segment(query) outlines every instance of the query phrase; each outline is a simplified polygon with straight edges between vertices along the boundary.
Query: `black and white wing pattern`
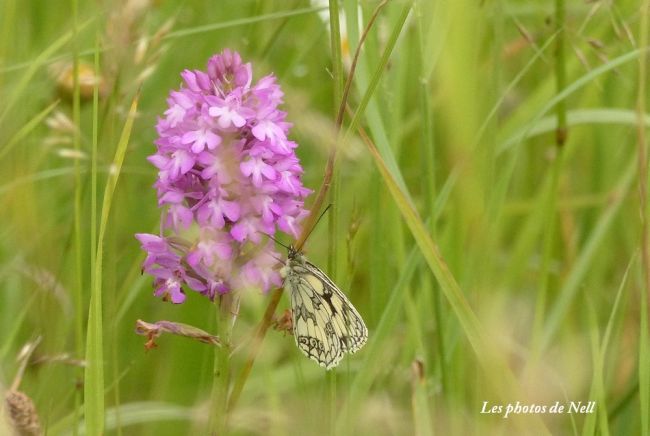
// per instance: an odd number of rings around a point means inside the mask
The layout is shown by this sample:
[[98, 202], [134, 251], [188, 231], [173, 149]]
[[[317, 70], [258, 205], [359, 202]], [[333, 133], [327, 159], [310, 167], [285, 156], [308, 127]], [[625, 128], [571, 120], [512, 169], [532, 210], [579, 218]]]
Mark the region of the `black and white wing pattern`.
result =
[[306, 260], [302, 254], [290, 248], [287, 262], [283, 270], [285, 281], [285, 291], [290, 292], [293, 328], [296, 345], [305, 355], [327, 369], [337, 366], [346, 353], [354, 353], [364, 345], [369, 334], [362, 318], [342, 291], [317, 267]]

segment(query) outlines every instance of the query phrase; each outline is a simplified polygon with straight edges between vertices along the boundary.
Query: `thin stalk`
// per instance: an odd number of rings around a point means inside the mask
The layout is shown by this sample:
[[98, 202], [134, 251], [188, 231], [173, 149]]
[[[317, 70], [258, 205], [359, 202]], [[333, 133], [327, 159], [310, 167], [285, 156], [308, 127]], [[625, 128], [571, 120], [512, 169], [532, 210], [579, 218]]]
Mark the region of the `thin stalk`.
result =
[[[343, 66], [340, 30], [339, 11], [338, 0], [329, 0], [330, 27], [330, 40], [332, 56], [332, 64], [334, 96], [334, 111], [337, 112], [337, 102], [342, 100]], [[328, 223], [328, 231], [329, 235], [328, 242], [328, 272], [335, 277], [337, 243], [338, 225], [337, 215], [338, 207], [338, 198], [339, 174], [336, 170], [333, 175], [331, 184], [330, 199], [331, 208]], [[338, 144], [334, 144], [333, 150], [335, 153]], [[340, 124], [337, 124], [337, 134], [340, 130]]]
[[[99, 93], [98, 84], [95, 84], [93, 91], [93, 123], [92, 140], [91, 163], [91, 206], [90, 211], [91, 215], [90, 224], [90, 256], [92, 268], [91, 271], [91, 280], [94, 284], [96, 279], [94, 268], [97, 256], [97, 194], [98, 172], [98, 157], [99, 111]], [[94, 64], [95, 72], [99, 72], [99, 48], [100, 34], [97, 30], [96, 41], [96, 49], [94, 59]]]
[[[551, 184], [548, 195], [542, 205], [547, 226], [543, 236], [542, 259], [540, 271], [541, 276], [538, 285], [533, 324], [533, 362], [539, 357], [539, 342], [543, 328], [549, 284], [550, 268], [555, 232], [556, 216], [558, 201], [558, 188], [564, 153], [564, 147], [567, 137], [567, 115], [566, 100], [562, 99], [556, 106], [557, 125], [555, 138], [556, 142], [556, 154], [551, 170]], [[556, 32], [555, 75], [557, 94], [562, 93], [566, 86], [566, 65], [564, 53], [565, 35], [565, 16], [566, 8], [564, 0], [556, 0], [555, 5]]]
[[[650, 409], [650, 370], [648, 366], [650, 362], [650, 352], [648, 322], [650, 315], [650, 237], [648, 218], [650, 213], [648, 209], [648, 147], [646, 133], [645, 119], [647, 93], [646, 89], [647, 73], [647, 50], [643, 50], [639, 57], [639, 62], [637, 96], [637, 129], [638, 151], [638, 178], [639, 204], [641, 220], [641, 245], [643, 281], [641, 300], [641, 316], [639, 342], [639, 397], [642, 433], [647, 435], [650, 430], [650, 421], [648, 417]], [[642, 6], [639, 33], [639, 43], [641, 47], [647, 47], [648, 43], [650, 4], [650, 0], [645, 0]]]
[[558, 155], [556, 156], [551, 169], [551, 184], [542, 204], [544, 219], [546, 226], [543, 236], [542, 259], [540, 269], [540, 278], [537, 290], [537, 294], [532, 332], [533, 350], [533, 357], [531, 361], [537, 361], [540, 351], [539, 342], [543, 336], [542, 333], [544, 325], [544, 316], [547, 306], [547, 297], [549, 289], [550, 267], [552, 258], [554, 237], [556, 232], [557, 209], [558, 203], [558, 192], [559, 180], [563, 163], [564, 149], [557, 143], [557, 149]]
[[[84, 388], [84, 399], [87, 434], [102, 434], [104, 430], [104, 398], [103, 345], [102, 292], [101, 276], [103, 267], [102, 263], [103, 253], [98, 252], [97, 229], [97, 159], [99, 123], [98, 118], [99, 111], [98, 92], [98, 85], [95, 85], [93, 94], [91, 176], [91, 210], [90, 233], [90, 271], [91, 293], [88, 314], [88, 323], [86, 339], [86, 356], [87, 366], [85, 371]], [[99, 67], [99, 47], [100, 35], [98, 29], [95, 36], [95, 54], [94, 61], [95, 69]], [[109, 199], [108, 194], [110, 182], [107, 182], [105, 198], [104, 199], [105, 207], [101, 213], [108, 214]]]
[[[290, 16], [285, 16], [282, 20], [277, 26], [268, 39], [264, 47], [260, 52], [260, 57], [264, 59], [268, 57], [270, 53], [276, 42], [280, 40], [279, 36], [286, 27], [290, 20]], [[301, 1], [299, 0], [293, 2], [291, 9], [297, 9]], [[252, 40], [256, 40], [253, 37]]]
[[[163, 36], [162, 40], [171, 40], [215, 31], [264, 22], [290, 17], [313, 14], [326, 7], [319, 6], [274, 12], [267, 14], [257, 14], [253, 16], [199, 26], [195, 26], [170, 32]], [[43, 64], [47, 65], [70, 58], [70, 53], [54, 55], [67, 41], [67, 34], [60, 40], [55, 41], [52, 47], [47, 49], [44, 56], [40, 56], [35, 60], [0, 66], [0, 84], [5, 73], [27, 69], [29, 76], [24, 84], [31, 84], [31, 77], [35, 71], [41, 71], [39, 66]], [[0, 32], [13, 28], [3, 23], [12, 23], [13, 7], [14, 2], [4, 2], [12, 7], [7, 14], [7, 8], [3, 9], [2, 23], [0, 25]], [[79, 52], [80, 56], [93, 55], [94, 49], [87, 49]], [[107, 44], [102, 48], [101, 52], [108, 52], [117, 48]], [[91, 18], [80, 26], [80, 29], [91, 23], [95, 19]]]
[[[106, 389], [104, 383], [104, 361], [103, 346], [104, 330], [102, 316], [103, 312], [102, 303], [102, 279], [105, 238], [116, 187], [122, 168], [137, 111], [137, 105], [139, 98], [139, 91], [132, 102], [121, 134], [117, 144], [115, 153], [105, 187], [102, 202], [101, 212], [97, 223], [93, 222], [90, 226], [97, 226], [95, 260], [92, 266], [91, 294], [89, 308], [86, 348], [86, 361], [84, 387], [85, 401], [85, 422], [87, 434], [100, 435], [104, 433], [105, 419], [104, 397]], [[96, 101], [93, 117], [93, 134], [94, 148], [96, 147], [98, 126], [97, 116], [98, 112]], [[95, 64], [98, 65], [98, 53]]]
[[[14, 46], [13, 42], [15, 37], [15, 29], [14, 27], [17, 22], [15, 18], [16, 6], [16, 0], [11, 1], [5, 1], [2, 5], [2, 18], [0, 26], [0, 57], [5, 63], [5, 60], [10, 58], [10, 53], [9, 48]], [[4, 83], [4, 76], [0, 73], [0, 89], [3, 89]]]
[[334, 109], [336, 112], [336, 102], [342, 100], [343, 67], [341, 47], [341, 41], [338, 0], [330, 0], [329, 3], [330, 27], [330, 42], [332, 54], [332, 70], [333, 76], [335, 105]]
[[[330, 191], [330, 202], [331, 208], [329, 212], [328, 227], [328, 256], [327, 260], [328, 272], [330, 276], [335, 282], [339, 282], [338, 271], [338, 256], [341, 254], [338, 249], [339, 217], [339, 207], [338, 207], [340, 196], [340, 171], [335, 167], [332, 183], [332, 188]], [[329, 428], [330, 434], [334, 435], [337, 410], [336, 403], [336, 373], [332, 371], [327, 373], [327, 390], [328, 402]]]
[[[81, 172], [79, 159], [74, 159], [74, 178], [75, 182], [74, 201], [74, 240], [75, 262], [75, 283], [73, 296], [75, 312], [74, 323], [75, 345], [75, 353], [78, 358], [84, 355], [84, 343], [83, 324], [84, 320], [83, 299], [83, 277], [81, 225], [82, 215], [82, 195]], [[80, 117], [80, 88], [78, 78], [79, 65], [78, 28], [78, 0], [72, 0], [73, 28], [73, 93], [72, 118], [75, 128], [73, 136], [73, 148], [77, 151], [81, 150], [80, 139], [81, 132]], [[80, 389], [75, 389], [75, 422], [79, 422], [81, 405], [83, 401], [83, 396]], [[79, 379], [83, 378], [83, 371], [80, 367], [77, 371]], [[78, 426], [74, 425], [73, 430], [73, 436], [78, 435]]]
[[329, 415], [328, 420], [329, 424], [328, 433], [333, 436], [336, 435], [336, 428], [337, 406], [336, 382], [337, 378], [336, 376], [336, 372], [332, 371], [328, 371], [325, 376], [327, 385], [328, 401], [327, 400], [328, 414]]
[[[342, 52], [338, 0], [329, 0], [330, 28], [330, 43], [332, 55], [332, 63], [334, 102], [333, 110], [337, 117], [336, 129], [337, 133], [337, 142], [333, 146], [334, 153], [338, 145], [341, 119], [339, 123], [340, 109], [337, 115], [337, 102], [343, 101], [343, 78], [344, 74]], [[335, 169], [332, 180], [332, 188], [330, 192], [330, 200], [331, 208], [328, 221], [328, 273], [336, 280], [337, 253], [338, 215], [338, 206], [340, 186], [340, 172]], [[329, 421], [329, 433], [333, 435], [335, 430], [336, 410], [336, 376], [333, 372], [327, 374], [327, 394], [328, 400], [327, 404]]]
[[[273, 291], [263, 317], [256, 330], [252, 342], [249, 355], [234, 385], [228, 401], [228, 410], [232, 410], [236, 405], [259, 352], [260, 346], [272, 322], [274, 314], [282, 295], [283, 288], [279, 288]], [[330, 151], [326, 165], [322, 182], [301, 233], [294, 245], [296, 250], [301, 250], [317, 220], [325, 199], [332, 183], [337, 146], [333, 146]], [[366, 26], [359, 44], [356, 49], [351, 68], [345, 86], [349, 89], [354, 76], [355, 68], [365, 36], [374, 24], [378, 13], [387, 1], [383, 1], [377, 7], [371, 19]], [[344, 90], [337, 120], [337, 125], [340, 129], [346, 108], [347, 94]]]
[[[636, 107], [637, 121], [638, 165], [638, 182], [639, 202], [642, 230], [641, 250], [642, 260], [642, 266], [645, 291], [648, 295], [650, 302], [650, 238], [648, 226], [648, 147], [646, 135], [645, 117], [646, 109], [646, 74], [647, 50], [643, 50], [639, 55], [639, 63], [637, 93], [637, 103]], [[648, 40], [648, 15], [650, 12], [650, 2], [646, 0], [644, 3], [641, 15], [640, 32], [640, 47], [646, 47]], [[650, 306], [648, 309], [650, 314]]]
[[[435, 207], [435, 200], [437, 196], [436, 177], [436, 159], [433, 132], [432, 114], [430, 108], [430, 97], [429, 80], [424, 61], [426, 57], [423, 12], [422, 0], [416, 2], [417, 36], [418, 50], [422, 64], [420, 73], [419, 94], [419, 102], [421, 118], [421, 154], [423, 173], [423, 188], [426, 193], [427, 213], [433, 218]], [[444, 360], [445, 353], [441, 305], [442, 307], [442, 299], [438, 283], [433, 282], [429, 284], [433, 289], [433, 303], [436, 340], [437, 358], [440, 372], [441, 388], [443, 393], [447, 391], [448, 377]], [[431, 218], [429, 227], [432, 237], [436, 240], [436, 220]]]
[[[486, 334], [484, 329], [442, 256], [438, 247], [431, 238], [426, 225], [420, 218], [418, 213], [410, 200], [410, 194], [406, 191], [402, 191], [376, 146], [362, 127], [358, 127], [359, 136], [366, 145], [374, 160], [385, 184], [398, 207], [431, 271], [440, 284], [443, 291], [459, 323], [477, 358], [479, 364], [488, 375], [499, 377], [487, 380], [498, 395], [503, 399], [519, 395], [520, 387], [515, 376], [501, 355], [491, 343], [491, 337]], [[537, 417], [531, 416], [524, 420], [515, 418], [515, 425], [521, 433], [525, 427], [530, 432], [537, 434], [550, 434], [542, 420]]]
[[375, 9], [359, 40], [354, 57], [353, 58], [348, 76], [346, 81], [338, 111], [336, 122], [337, 128], [340, 129], [346, 110], [347, 102], [359, 57], [361, 49], [369, 32], [376, 20], [381, 10], [388, 2], [388, 0], [383, 0]]
[[251, 343], [249, 356], [242, 369], [234, 385], [228, 401], [228, 411], [233, 410], [238, 401], [244, 386], [252, 369], [252, 367], [261, 347], [260, 347], [265, 335], [273, 320], [273, 316], [281, 298], [283, 289], [278, 288], [271, 292], [270, 299], [262, 319], [258, 325]]
[[[334, 167], [336, 159], [337, 148], [341, 141], [337, 139], [337, 143], [330, 151], [322, 183], [319, 189], [315, 200], [302, 232], [295, 245], [296, 250], [301, 250], [317, 219], [327, 194], [331, 186], [334, 172]], [[351, 66], [342, 95], [336, 120], [336, 125], [339, 132], [341, 127], [347, 104], [347, 100], [363, 43], [376, 20], [378, 13], [387, 2], [386, 0], [378, 5], [363, 32], [353, 58]]]
[[388, 40], [377, 69], [370, 82], [357, 108], [354, 113], [348, 126], [342, 143], [346, 143], [346, 139], [356, 130], [362, 116], [372, 97], [382, 75], [381, 73], [388, 62], [404, 24], [411, 10], [411, 6], [408, 2], [404, 7], [398, 19], [398, 23], [394, 26], [393, 31]]
[[[556, 53], [555, 72], [557, 93], [559, 94], [564, 90], [566, 83], [565, 41], [565, 22], [566, 8], [564, 0], [555, 0], [555, 21], [557, 38], [556, 39]], [[567, 129], [566, 100], [562, 99], [558, 103], [556, 107], [556, 111], [558, 123], [556, 130], [556, 143], [559, 148], [565, 143], [568, 134]]]

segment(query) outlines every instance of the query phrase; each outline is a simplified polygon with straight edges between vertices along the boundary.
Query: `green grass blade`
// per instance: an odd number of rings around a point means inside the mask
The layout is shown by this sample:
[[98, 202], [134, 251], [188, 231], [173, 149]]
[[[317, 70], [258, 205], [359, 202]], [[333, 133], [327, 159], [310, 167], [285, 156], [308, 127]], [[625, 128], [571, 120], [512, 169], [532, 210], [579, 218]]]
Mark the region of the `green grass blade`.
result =
[[430, 405], [426, 380], [423, 373], [419, 373], [425, 369], [420, 367], [419, 362], [413, 362], [412, 369], [413, 385], [411, 403], [414, 426], [416, 436], [427, 436], [432, 435], [433, 423], [433, 419], [430, 412], [431, 408]]
[[10, 349], [14, 346], [21, 328], [23, 327], [23, 323], [28, 313], [32, 308], [36, 297], [33, 296], [26, 302], [20, 312], [15, 316], [13, 329], [5, 333], [3, 339], [4, 343], [0, 349], [0, 361], [5, 361], [9, 353]]
[[95, 279], [91, 291], [86, 348], [86, 357], [87, 365], [85, 373], [85, 404], [86, 430], [88, 434], [102, 434], [104, 430], [104, 376], [102, 302], [102, 278], [104, 240], [115, 189], [121, 170], [137, 111], [138, 96], [136, 94], [129, 110], [117, 147], [105, 189], [102, 204], [97, 241], [96, 259], [93, 266]]
[[639, 338], [639, 355], [638, 368], [639, 390], [639, 400], [641, 427], [641, 434], [650, 434], [650, 340], [648, 316], [648, 296], [641, 287], [641, 295], [639, 307], [640, 313]]
[[307, 14], [311, 14], [327, 8], [327, 6], [320, 7], [303, 8], [278, 12], [252, 17], [233, 20], [225, 22], [216, 23], [179, 30], [171, 32], [164, 39], [173, 39], [182, 37], [191, 36], [212, 31], [238, 26], [240, 26], [272, 20], [298, 16]]
[[559, 295], [551, 309], [543, 331], [540, 346], [540, 352], [544, 351], [549, 345], [557, 332], [560, 324], [568, 312], [580, 289], [580, 285], [588, 272], [592, 261], [607, 233], [612, 227], [615, 218], [634, 180], [637, 163], [635, 155], [624, 168], [622, 176], [616, 185], [616, 190], [618, 194], [600, 217], [579, 256], [569, 275], [562, 285]]
[[504, 142], [499, 146], [498, 153], [503, 152], [514, 146], [517, 146], [527, 139], [532, 130], [546, 113], [550, 111], [555, 105], [564, 100], [578, 90], [594, 81], [597, 77], [606, 73], [626, 63], [636, 59], [648, 48], [640, 48], [627, 53], [611, 60], [596, 68], [595, 68], [572, 83], [548, 101], [542, 107], [519, 135], [512, 141], [508, 141], [508, 147]]
[[3, 102], [3, 111], [0, 115], [0, 126], [9, 112], [10, 113], [13, 107], [24, 94], [27, 88], [33, 80], [35, 74], [47, 63], [49, 58], [64, 45], [69, 42], [76, 32], [80, 31], [93, 21], [90, 19], [78, 26], [77, 30], [73, 29], [66, 32], [52, 43], [33, 60], [29, 64], [27, 70], [21, 75], [21, 79], [16, 85], [12, 87], [13, 91], [5, 102]]
[[35, 127], [39, 125], [45, 117], [50, 114], [52, 110], [58, 106], [59, 102], [58, 100], [49, 105], [30, 120], [4, 144], [0, 145], [0, 159], [4, 158], [6, 154], [10, 152], [12, 148], [28, 135], [29, 133], [33, 131]]
[[[484, 330], [442, 257], [438, 248], [431, 238], [424, 224], [419, 217], [410, 200], [407, 192], [401, 190], [378, 150], [368, 138], [364, 138], [371, 154], [387, 187], [391, 194], [422, 254], [440, 286], [476, 356], [477, 360], [486, 373], [490, 375], [495, 388], [505, 402], [517, 395], [518, 388], [513, 374], [503, 361], [503, 357], [494, 352], [494, 348], [489, 346], [489, 340], [485, 335]], [[532, 418], [533, 426], [541, 434], [548, 434], [547, 430], [539, 418]]]
[[[397, 324], [404, 302], [406, 288], [418, 266], [420, 257], [419, 253], [414, 246], [409, 254], [404, 267], [392, 290], [388, 301], [377, 325], [372, 334], [364, 352], [364, 360], [350, 387], [350, 395], [347, 400], [344, 409], [354, 416], [354, 412], [358, 409], [362, 400], [366, 395], [380, 367], [375, 363], [380, 360], [385, 342]], [[340, 419], [337, 426], [337, 434], [343, 433], [345, 420]]]
[[[590, 298], [587, 305], [588, 324], [587, 328], [591, 345], [592, 357], [593, 374], [591, 387], [588, 396], [589, 400], [601, 399], [598, 392], [602, 390], [600, 386], [602, 380], [603, 370], [600, 359], [602, 349], [599, 343], [599, 333], [597, 317], [593, 302]], [[596, 413], [590, 414], [586, 417], [583, 424], [582, 435], [587, 436], [595, 434], [596, 422], [599, 415], [603, 414], [606, 409], [606, 405], [598, 402], [598, 409]], [[609, 433], [607, 428], [601, 428], [601, 434], [605, 435]]]
[[[581, 125], [600, 124], [615, 124], [629, 126], [636, 126], [638, 123], [637, 113], [632, 110], [613, 108], [594, 108], [592, 109], [578, 109], [569, 111], [567, 115], [567, 123], [568, 127]], [[557, 128], [557, 118], [554, 116], [549, 116], [541, 119], [531, 128], [527, 127], [519, 130], [512, 136], [502, 143], [502, 149], [508, 149], [517, 143], [524, 136], [529, 138], [553, 131]], [[646, 127], [650, 127], [650, 114], [645, 114], [643, 121]]]
[[[396, 23], [393, 28], [389, 39], [381, 58], [357, 108], [354, 113], [344, 136], [343, 144], [346, 144], [351, 133], [355, 131], [361, 118], [364, 114], [369, 117], [369, 122], [374, 135], [381, 136], [382, 140], [376, 142], [378, 146], [387, 160], [387, 164], [396, 175], [399, 186], [404, 190], [406, 185], [399, 171], [397, 171], [397, 163], [390, 153], [386, 153], [389, 147], [387, 138], [382, 125], [379, 121], [379, 116], [376, 107], [370, 108], [369, 105], [375, 92], [398, 39], [411, 9], [411, 4], [407, 3], [403, 8]], [[373, 109], [366, 115], [366, 108]], [[381, 133], [377, 130], [381, 129]]]
[[605, 390], [605, 369], [608, 346], [610, 341], [615, 319], [619, 313], [619, 308], [623, 292], [627, 284], [629, 273], [636, 260], [635, 255], [628, 264], [618, 289], [603, 336], [601, 341], [597, 336], [598, 324], [596, 310], [592, 304], [589, 304], [589, 327], [592, 334], [592, 353], [593, 375], [589, 398], [590, 401], [597, 401], [597, 412], [586, 417], [583, 426], [583, 436], [594, 434], [597, 423], [599, 434], [609, 435], [609, 426], [607, 410], [607, 394]]
[[[119, 407], [119, 411], [115, 408], [110, 408], [106, 410], [106, 431], [114, 431], [120, 428], [142, 424], [151, 424], [170, 421], [191, 421], [194, 417], [194, 409], [170, 403], [151, 401], [142, 401], [123, 404]], [[72, 431], [65, 431], [75, 425], [73, 417], [75, 416], [71, 415], [55, 423], [49, 430], [49, 434], [66, 436], [74, 434]], [[96, 434], [86, 432], [85, 424], [83, 421], [77, 425], [78, 434]]]

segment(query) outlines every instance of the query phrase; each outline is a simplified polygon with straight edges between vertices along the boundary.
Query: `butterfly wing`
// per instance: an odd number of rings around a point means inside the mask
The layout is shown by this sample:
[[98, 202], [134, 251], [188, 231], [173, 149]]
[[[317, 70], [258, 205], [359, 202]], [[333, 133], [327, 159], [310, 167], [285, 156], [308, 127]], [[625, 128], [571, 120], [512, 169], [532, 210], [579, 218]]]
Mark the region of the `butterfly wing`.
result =
[[328, 369], [332, 368], [338, 364], [346, 352], [354, 353], [367, 341], [367, 330], [359, 314], [342, 292], [338, 288], [323, 272], [311, 263], [305, 262], [292, 262], [286, 278], [285, 287], [290, 291], [293, 314], [294, 335], [298, 348], [308, 357]]
[[294, 334], [296, 345], [305, 355], [327, 369], [336, 366], [344, 355], [340, 342], [331, 324], [331, 315], [323, 305], [320, 295], [322, 291], [322, 284], [300, 266], [296, 266], [287, 277], [287, 284], [290, 288]]
[[306, 262], [306, 267], [323, 285], [323, 292], [320, 296], [333, 314], [332, 319], [334, 329], [341, 342], [341, 346], [344, 352], [354, 353], [360, 349], [366, 342], [368, 337], [368, 331], [362, 318], [350, 301], [332, 280], [321, 270], [310, 262]]

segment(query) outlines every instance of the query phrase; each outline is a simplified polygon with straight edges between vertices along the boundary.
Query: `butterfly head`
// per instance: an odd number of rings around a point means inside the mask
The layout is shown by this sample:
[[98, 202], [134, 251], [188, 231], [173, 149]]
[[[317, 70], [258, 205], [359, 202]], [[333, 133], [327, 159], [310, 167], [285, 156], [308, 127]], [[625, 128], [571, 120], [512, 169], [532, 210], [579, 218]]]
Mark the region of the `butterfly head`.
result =
[[288, 252], [288, 254], [287, 256], [289, 260], [294, 260], [300, 256], [301, 255], [300, 251], [296, 249], [293, 245], [289, 245], [287, 248]]
[[287, 259], [287, 265], [296, 264], [304, 264], [305, 260], [303, 253], [292, 245], [291, 245], [287, 247], [288, 252]]

